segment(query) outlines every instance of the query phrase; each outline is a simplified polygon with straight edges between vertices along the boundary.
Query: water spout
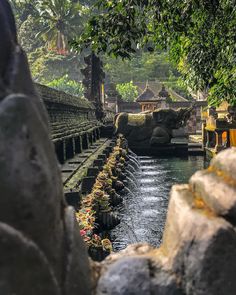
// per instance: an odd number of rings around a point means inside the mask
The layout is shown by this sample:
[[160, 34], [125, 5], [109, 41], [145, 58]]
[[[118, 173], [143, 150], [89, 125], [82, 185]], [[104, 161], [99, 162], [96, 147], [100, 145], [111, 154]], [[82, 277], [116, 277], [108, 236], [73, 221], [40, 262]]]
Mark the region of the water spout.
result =
[[124, 186], [129, 186], [135, 189], [137, 189], [138, 186], [136, 182], [132, 181], [134, 180], [132, 179], [128, 176], [126, 176], [127, 180], [125, 180], [122, 182], [126, 185]]
[[139, 159], [136, 158], [131, 155], [129, 155], [129, 159], [131, 159], [136, 162], [137, 165], [140, 165], [140, 163]]
[[129, 160], [130, 165], [134, 167], [136, 169], [134, 170], [139, 170], [140, 166], [141, 165], [137, 164], [136, 160], [135, 162], [131, 157]]
[[130, 194], [131, 196], [135, 198], [135, 196], [133, 192], [127, 187], [125, 186], [122, 191], [125, 191], [126, 194]]
[[127, 178], [127, 174], [129, 178], [131, 178], [138, 186], [138, 182], [135, 176], [128, 170], [126, 170], [125, 174]]
[[129, 155], [131, 155], [135, 158], [138, 159], [138, 157], [132, 150], [128, 149]]
[[126, 170], [129, 170], [130, 172], [133, 171], [131, 172], [136, 173], [136, 171], [134, 167], [129, 164], [127, 166], [128, 169]]

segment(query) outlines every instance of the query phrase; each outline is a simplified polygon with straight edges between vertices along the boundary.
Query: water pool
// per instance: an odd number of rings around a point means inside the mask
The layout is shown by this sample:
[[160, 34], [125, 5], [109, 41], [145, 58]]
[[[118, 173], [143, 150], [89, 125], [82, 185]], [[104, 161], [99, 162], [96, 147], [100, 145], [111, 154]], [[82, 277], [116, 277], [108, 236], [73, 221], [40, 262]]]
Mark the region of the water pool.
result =
[[136, 180], [137, 185], [129, 181], [128, 183], [128, 187], [132, 193], [125, 194], [123, 203], [118, 209], [118, 214], [121, 220], [121, 222], [116, 228], [111, 231], [111, 238], [113, 242], [114, 251], [118, 251], [127, 247], [128, 244], [140, 242], [147, 242], [155, 246], [159, 246], [161, 242], [166, 216], [169, 199], [170, 190], [173, 184], [187, 183], [192, 174], [198, 170], [204, 169], [208, 164], [203, 157], [197, 156], [188, 156], [190, 157], [182, 158], [175, 157], [169, 158], [139, 157], [140, 167], [137, 171], [132, 173]]

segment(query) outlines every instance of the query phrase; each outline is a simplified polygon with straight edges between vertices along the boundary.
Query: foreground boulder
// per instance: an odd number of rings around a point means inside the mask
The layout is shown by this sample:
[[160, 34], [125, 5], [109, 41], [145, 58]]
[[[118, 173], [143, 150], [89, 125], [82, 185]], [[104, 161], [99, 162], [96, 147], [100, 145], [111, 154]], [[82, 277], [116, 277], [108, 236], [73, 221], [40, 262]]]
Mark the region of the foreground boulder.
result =
[[0, 294], [9, 295], [33, 294], [38, 295], [48, 294], [53, 295], [64, 295], [91, 294], [90, 269], [87, 252], [80, 236], [78, 224], [75, 220], [74, 210], [68, 207], [64, 199], [61, 176], [53, 145], [51, 141], [47, 114], [44, 106], [34, 88], [25, 54], [17, 42], [14, 20], [9, 3], [5, 0], [0, 0], [0, 22], [1, 26], [0, 35], [0, 124], [0, 226]]
[[236, 293], [236, 281], [234, 280], [236, 268], [236, 234], [233, 226], [223, 218], [217, 216], [203, 204], [198, 204], [199, 201], [194, 198], [188, 186], [173, 186], [171, 194], [171, 198], [169, 206], [166, 226], [163, 239], [163, 248], [167, 256], [166, 264], [167, 268], [174, 272], [180, 279], [181, 285], [186, 294], [196, 295], [207, 294], [209, 295], [232, 294]]

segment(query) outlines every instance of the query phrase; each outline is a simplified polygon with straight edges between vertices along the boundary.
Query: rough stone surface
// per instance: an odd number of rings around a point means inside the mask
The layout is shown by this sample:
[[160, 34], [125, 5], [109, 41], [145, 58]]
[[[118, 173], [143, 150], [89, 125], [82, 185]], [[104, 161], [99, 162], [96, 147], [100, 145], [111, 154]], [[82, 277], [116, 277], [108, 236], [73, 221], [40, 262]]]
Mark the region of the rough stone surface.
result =
[[90, 294], [88, 258], [76, 224], [74, 213], [71, 208], [66, 208], [63, 192], [61, 176], [53, 145], [50, 139], [48, 117], [44, 106], [36, 91], [32, 81], [25, 53], [17, 43], [14, 18], [7, 0], [1, 0], [0, 5], [0, 44], [5, 46], [0, 46], [0, 163], [0, 254], [0, 294], [9, 295], [25, 295], [29, 294], [40, 295], [46, 294], [57, 295]]
[[16, 295], [27, 295], [25, 294], [43, 295], [47, 294], [54, 295], [60, 295], [59, 286], [52, 270], [45, 256], [37, 246], [37, 245], [30, 240], [25, 238], [20, 232], [5, 224], [0, 222], [0, 294], [9, 295], [15, 294]]
[[119, 252], [113, 253], [107, 257], [103, 263], [102, 264], [104, 268], [105, 268], [118, 260], [124, 257], [145, 255], [154, 250], [155, 248], [147, 243], [139, 243], [135, 244], [129, 245], [125, 249]]
[[184, 295], [184, 294], [177, 283], [177, 280], [174, 274], [170, 274], [169, 272], [165, 271], [163, 266], [159, 264], [158, 268], [157, 266], [151, 268], [150, 270], [151, 282], [151, 286], [150, 295]]
[[187, 185], [175, 186], [172, 189], [162, 247], [167, 257], [166, 267], [175, 272], [181, 281], [182, 287], [187, 295], [211, 295], [236, 294], [236, 283], [235, 279], [236, 265], [236, 236], [235, 231], [232, 225], [222, 218], [216, 216], [206, 208], [198, 208], [198, 207]]
[[158, 109], [151, 113], [141, 114], [134, 114], [120, 113], [116, 118], [115, 122], [116, 130], [116, 134], [122, 133], [127, 139], [130, 147], [137, 148], [135, 147], [143, 148], [147, 148], [153, 145], [164, 144], [170, 143], [172, 136], [172, 130], [177, 129], [185, 125], [190, 116], [192, 108], [187, 108], [176, 111], [172, 109]]
[[[150, 253], [146, 251], [149, 247], [142, 247], [140, 243], [137, 249], [135, 244], [127, 250], [123, 251], [117, 255], [110, 255], [114, 258], [108, 257], [107, 260], [103, 264], [105, 270], [99, 270], [102, 274], [98, 282], [96, 295], [108, 294], [121, 295], [132, 294], [143, 295], [141, 294], [150, 295], [181, 295], [183, 294], [176, 282], [176, 277], [164, 270], [162, 265], [156, 262], [152, 261]], [[146, 248], [145, 253], [149, 255], [135, 255], [132, 253], [142, 253], [140, 252], [141, 247], [143, 250]]]
[[182, 137], [187, 136], [187, 132], [186, 128], [182, 127], [178, 129], [173, 129], [172, 132], [172, 136], [175, 137]]
[[91, 294], [91, 275], [89, 266], [89, 262], [86, 248], [84, 243], [80, 235], [79, 230], [78, 224], [75, 218], [75, 214], [73, 208], [69, 206], [65, 210], [65, 251], [66, 249], [65, 256], [66, 256], [65, 263], [65, 278], [64, 287], [65, 295], [76, 295], [80, 294], [87, 295]]
[[206, 171], [199, 171], [191, 177], [190, 182], [191, 189], [196, 196], [203, 199], [207, 206], [219, 216], [225, 216], [231, 219], [236, 219], [236, 189], [232, 186], [222, 180], [223, 179], [219, 177], [214, 173]]
[[233, 148], [227, 149], [221, 152], [214, 158], [213, 158], [210, 165], [221, 171], [223, 171], [230, 176], [236, 181], [236, 164], [235, 166], [236, 160], [236, 147], [231, 147]]
[[127, 257], [129, 258], [124, 258], [114, 263], [102, 277], [99, 280], [96, 294], [99, 295], [105, 294], [110, 295], [145, 295], [150, 294], [151, 287], [150, 284], [149, 271], [148, 264], [148, 260], [144, 258], [132, 257]]
[[0, 128], [0, 168], [0, 190], [1, 194], [0, 203], [0, 221], [4, 222], [22, 231], [36, 243], [42, 249], [58, 276], [60, 276], [62, 239], [62, 223], [61, 208], [63, 201], [61, 178], [58, 167], [52, 144], [49, 139], [48, 131], [42, 123], [39, 113], [32, 102], [28, 97], [21, 95], [10, 95], [1, 102], [0, 109], [0, 119], [1, 123]]

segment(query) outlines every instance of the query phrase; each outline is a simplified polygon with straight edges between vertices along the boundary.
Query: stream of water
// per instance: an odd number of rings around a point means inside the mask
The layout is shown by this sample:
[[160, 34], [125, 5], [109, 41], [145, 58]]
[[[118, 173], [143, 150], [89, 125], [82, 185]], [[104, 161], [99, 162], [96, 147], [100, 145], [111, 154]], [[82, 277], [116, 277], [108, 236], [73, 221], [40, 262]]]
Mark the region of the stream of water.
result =
[[130, 171], [136, 179], [138, 184], [135, 189], [132, 183], [129, 188], [132, 194], [127, 190], [124, 196], [124, 201], [118, 209], [121, 222], [116, 228], [111, 231], [111, 238], [113, 242], [114, 251], [118, 251], [127, 247], [128, 244], [139, 242], [147, 242], [155, 246], [159, 246], [162, 239], [162, 235], [165, 223], [167, 209], [168, 205], [170, 189], [173, 184], [187, 183], [189, 179], [194, 172], [205, 168], [207, 164], [204, 160], [204, 158], [199, 156], [191, 156], [187, 158], [179, 158], [175, 157], [169, 158], [139, 157], [140, 167], [135, 173], [132, 168]]

